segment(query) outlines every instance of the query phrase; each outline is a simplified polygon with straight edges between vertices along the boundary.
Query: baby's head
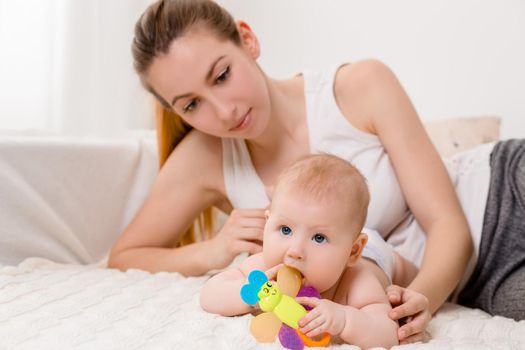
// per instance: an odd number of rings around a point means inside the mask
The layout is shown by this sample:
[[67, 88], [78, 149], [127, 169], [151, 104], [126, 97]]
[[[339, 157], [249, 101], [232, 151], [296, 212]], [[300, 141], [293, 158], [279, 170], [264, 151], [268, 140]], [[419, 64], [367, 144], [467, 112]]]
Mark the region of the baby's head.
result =
[[337, 157], [329, 155], [312, 155], [300, 159], [282, 172], [274, 189], [264, 233], [264, 245], [263, 249], [265, 262], [268, 267], [283, 263], [296, 268], [304, 275], [306, 282], [322, 292], [333, 286], [337, 281], [347, 265], [355, 263], [360, 256], [367, 239], [361, 232], [365, 222], [369, 200], [369, 194], [365, 179], [358, 170], [349, 163]]

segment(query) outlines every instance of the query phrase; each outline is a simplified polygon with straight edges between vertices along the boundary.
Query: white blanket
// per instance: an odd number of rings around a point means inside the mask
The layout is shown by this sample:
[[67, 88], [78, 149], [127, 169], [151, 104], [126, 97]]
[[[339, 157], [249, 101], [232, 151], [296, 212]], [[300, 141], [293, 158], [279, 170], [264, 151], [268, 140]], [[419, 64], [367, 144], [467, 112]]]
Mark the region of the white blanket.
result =
[[[272, 344], [257, 344], [249, 333], [248, 326], [251, 315], [236, 317], [223, 317], [206, 313], [199, 307], [199, 290], [208, 277], [185, 278], [176, 273], [160, 273], [152, 274], [139, 270], [130, 270], [125, 273], [95, 265], [58, 264], [45, 259], [31, 258], [15, 267], [4, 267], [0, 269], [0, 349], [229, 349], [281, 349], [278, 341]], [[397, 347], [393, 349], [525, 349], [525, 321], [517, 322], [501, 317], [491, 317], [484, 312], [446, 303], [431, 322], [429, 328], [432, 338], [429, 342]], [[351, 345], [333, 345], [328, 348], [345, 349], [359, 349]]]

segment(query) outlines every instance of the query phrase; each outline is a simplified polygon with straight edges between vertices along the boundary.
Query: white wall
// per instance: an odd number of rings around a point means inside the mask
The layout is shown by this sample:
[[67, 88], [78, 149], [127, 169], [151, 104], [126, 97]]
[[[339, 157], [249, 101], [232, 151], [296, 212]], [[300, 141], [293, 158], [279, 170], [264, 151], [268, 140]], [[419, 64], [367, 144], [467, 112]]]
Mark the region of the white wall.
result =
[[41, 129], [80, 135], [93, 134], [97, 135], [117, 133], [129, 129], [153, 127], [152, 100], [140, 85], [139, 80], [133, 70], [130, 46], [135, 22], [151, 0], [122, 1], [118, 0], [0, 0], [0, 129]]
[[525, 0], [464, 0], [460, 1], [382, 0], [218, 0], [238, 19], [246, 20], [257, 34], [262, 45], [261, 65], [269, 75], [277, 78], [290, 76], [305, 68], [323, 67], [329, 64], [372, 57], [380, 59], [392, 68], [406, 89], [421, 117], [425, 120], [485, 114], [498, 115], [503, 118], [502, 133], [503, 138], [525, 137]]
[[[525, 136], [525, 0], [464, 0], [460, 1], [384, 0], [218, 0], [238, 18], [247, 20], [256, 32], [262, 44], [261, 65], [269, 75], [277, 78], [290, 76], [305, 68], [318, 68], [331, 64], [373, 57], [382, 60], [392, 68], [406, 88], [422, 118], [429, 119], [486, 114], [498, 115], [503, 118], [503, 138]], [[44, 128], [71, 133], [102, 134], [117, 130], [152, 126], [151, 99], [142, 89], [133, 71], [129, 47], [134, 24], [139, 15], [152, 0], [123, 1], [119, 0], [0, 0], [0, 128]]]

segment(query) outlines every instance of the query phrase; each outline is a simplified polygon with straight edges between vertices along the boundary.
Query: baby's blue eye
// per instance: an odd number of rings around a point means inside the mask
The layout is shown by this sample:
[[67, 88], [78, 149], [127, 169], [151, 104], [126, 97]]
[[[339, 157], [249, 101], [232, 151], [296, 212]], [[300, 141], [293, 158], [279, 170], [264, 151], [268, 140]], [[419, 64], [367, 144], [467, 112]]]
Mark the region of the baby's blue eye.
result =
[[319, 234], [315, 234], [312, 238], [312, 240], [313, 240], [317, 243], [322, 243], [326, 241], [326, 237], [324, 235], [317, 233]]
[[287, 226], [281, 226], [280, 231], [283, 235], [291, 235], [292, 233], [292, 229]]

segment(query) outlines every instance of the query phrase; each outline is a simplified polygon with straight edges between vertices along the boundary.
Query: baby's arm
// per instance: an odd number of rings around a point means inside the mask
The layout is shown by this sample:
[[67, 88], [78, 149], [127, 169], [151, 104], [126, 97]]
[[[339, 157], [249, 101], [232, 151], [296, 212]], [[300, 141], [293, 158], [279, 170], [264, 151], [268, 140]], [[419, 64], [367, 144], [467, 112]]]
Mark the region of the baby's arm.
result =
[[200, 300], [201, 307], [208, 312], [218, 314], [225, 316], [233, 316], [247, 313], [251, 311], [252, 307], [244, 303], [240, 296], [240, 289], [247, 281], [247, 275], [254, 269], [265, 270], [262, 253], [258, 253], [247, 258], [236, 268], [221, 272], [209, 279], [204, 285], [201, 291]]
[[398, 344], [398, 339], [397, 335], [398, 325], [387, 316], [391, 308], [383, 287], [374, 274], [361, 264], [357, 264], [350, 268], [341, 281], [341, 286], [346, 285], [348, 289], [346, 305], [339, 304], [326, 299], [318, 300], [311, 298], [297, 298], [298, 302], [307, 304], [315, 308], [300, 320], [300, 330], [308, 336], [315, 336], [325, 332], [338, 336], [346, 343], [357, 345], [363, 348], [368, 348], [381, 346], [388, 348]]

